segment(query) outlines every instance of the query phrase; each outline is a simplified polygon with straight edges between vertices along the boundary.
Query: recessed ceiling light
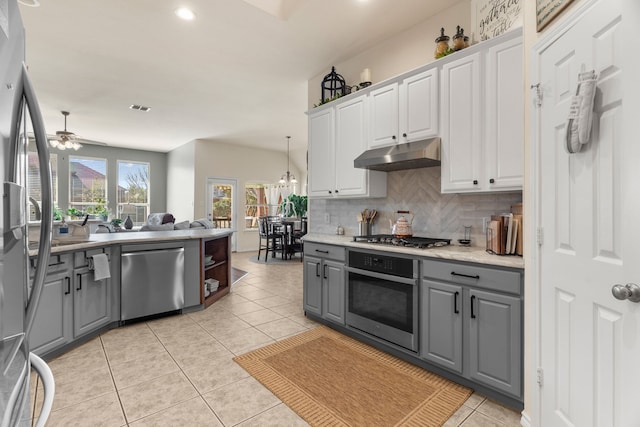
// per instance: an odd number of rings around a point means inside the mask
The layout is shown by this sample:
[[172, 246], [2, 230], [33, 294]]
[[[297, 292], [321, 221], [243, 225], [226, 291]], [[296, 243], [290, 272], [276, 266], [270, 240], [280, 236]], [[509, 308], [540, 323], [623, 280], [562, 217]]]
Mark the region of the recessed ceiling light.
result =
[[182, 7], [184, 8], [175, 9], [175, 15], [184, 20], [191, 20], [195, 19], [195, 15], [194, 12], [187, 8]]

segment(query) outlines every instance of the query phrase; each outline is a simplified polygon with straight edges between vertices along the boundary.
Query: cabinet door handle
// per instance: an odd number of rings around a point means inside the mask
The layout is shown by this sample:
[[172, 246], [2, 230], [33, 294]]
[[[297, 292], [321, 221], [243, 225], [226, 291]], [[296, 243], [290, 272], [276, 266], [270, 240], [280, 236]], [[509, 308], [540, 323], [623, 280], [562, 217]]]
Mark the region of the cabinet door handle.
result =
[[396, 140], [396, 135], [393, 135], [392, 138], [392, 140]]
[[77, 274], [78, 284], [78, 288], [77, 286], [76, 290], [79, 291], [82, 289], [82, 276], [81, 274]]
[[492, 184], [495, 183], [495, 179], [492, 178], [488, 181]]
[[327, 264], [324, 264], [323, 269], [323, 278], [326, 279], [327, 279], [326, 272]]
[[339, 190], [336, 189], [335, 192], [336, 194], [339, 193]]
[[316, 277], [320, 277], [319, 270], [320, 263], [316, 263]]
[[64, 293], [64, 295], [67, 295], [71, 293], [71, 278], [67, 276], [65, 279], [67, 283], [67, 289]]
[[458, 304], [458, 299], [459, 293], [457, 290], [454, 294], [454, 314], [458, 314], [459, 313]]
[[405, 133], [404, 132], [402, 136], [405, 138], [407, 137], [407, 134]]
[[470, 278], [478, 280], [480, 279], [480, 276], [478, 275], [469, 275], [465, 274], [457, 273], [454, 271], [452, 271], [451, 274], [453, 276], [458, 276], [463, 277]]
[[473, 185], [478, 185], [478, 180], [473, 180]]
[[472, 318], [476, 318], [476, 316], [474, 310], [474, 303], [476, 298], [475, 295], [472, 295], [471, 298], [471, 312], [470, 317]]

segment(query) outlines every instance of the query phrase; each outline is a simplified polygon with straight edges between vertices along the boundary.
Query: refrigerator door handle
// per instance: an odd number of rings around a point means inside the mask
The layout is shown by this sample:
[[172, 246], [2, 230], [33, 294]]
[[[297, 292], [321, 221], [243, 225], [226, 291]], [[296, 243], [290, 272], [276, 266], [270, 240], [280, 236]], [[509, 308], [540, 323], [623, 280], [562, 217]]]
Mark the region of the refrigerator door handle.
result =
[[40, 377], [42, 381], [44, 390], [44, 396], [41, 410], [36, 423], [35, 422], [35, 427], [44, 427], [52, 408], [55, 392], [55, 384], [52, 372], [47, 364], [39, 357], [35, 353], [30, 353], [30, 362], [32, 367]]
[[[29, 336], [35, 317], [44, 284], [51, 248], [53, 214], [52, 199], [52, 181], [49, 152], [47, 144], [47, 137], [42, 116], [33, 87], [29, 78], [25, 64], [23, 62], [21, 83], [23, 96], [29, 111], [31, 121], [33, 128], [38, 155], [42, 196], [40, 236], [40, 245], [38, 249], [38, 261], [33, 281], [31, 296], [27, 305], [25, 323], [25, 334]], [[14, 134], [19, 135], [19, 131]]]

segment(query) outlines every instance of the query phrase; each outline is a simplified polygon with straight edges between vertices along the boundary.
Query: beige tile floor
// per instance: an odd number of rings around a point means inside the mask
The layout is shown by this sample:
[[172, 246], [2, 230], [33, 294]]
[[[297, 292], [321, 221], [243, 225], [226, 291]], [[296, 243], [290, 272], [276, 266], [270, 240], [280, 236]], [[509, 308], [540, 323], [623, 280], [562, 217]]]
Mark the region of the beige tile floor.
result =
[[[243, 426], [303, 426], [308, 425], [270, 392], [231, 360], [234, 356], [315, 327], [316, 323], [305, 318], [302, 309], [302, 263], [294, 260], [286, 263], [257, 264], [248, 260], [255, 253], [232, 254], [232, 265], [250, 273], [233, 286], [231, 293], [204, 311], [138, 323], [112, 330], [48, 362], [56, 379], [56, 394], [52, 411], [47, 426]], [[474, 393], [444, 426], [450, 427], [519, 426], [519, 414]], [[36, 406], [40, 403], [41, 389], [34, 385]]]

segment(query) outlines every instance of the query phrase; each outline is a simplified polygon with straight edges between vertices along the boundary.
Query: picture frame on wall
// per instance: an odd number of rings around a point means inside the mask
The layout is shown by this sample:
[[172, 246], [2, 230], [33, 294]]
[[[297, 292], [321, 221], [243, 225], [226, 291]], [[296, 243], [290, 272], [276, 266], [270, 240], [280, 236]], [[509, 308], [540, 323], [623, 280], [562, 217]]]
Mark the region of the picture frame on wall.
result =
[[536, 0], [536, 12], [537, 32], [539, 32], [543, 29], [561, 13], [573, 0]]
[[522, 6], [525, 0], [471, 0], [471, 12], [472, 36], [473, 42], [484, 41], [500, 35], [508, 31], [522, 26]]

